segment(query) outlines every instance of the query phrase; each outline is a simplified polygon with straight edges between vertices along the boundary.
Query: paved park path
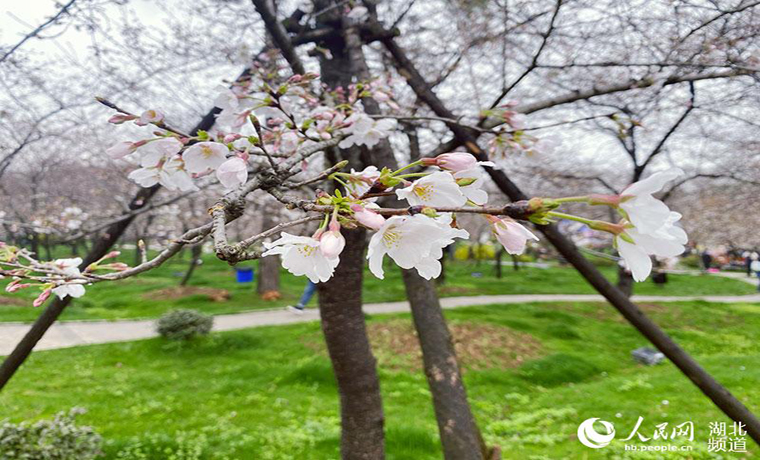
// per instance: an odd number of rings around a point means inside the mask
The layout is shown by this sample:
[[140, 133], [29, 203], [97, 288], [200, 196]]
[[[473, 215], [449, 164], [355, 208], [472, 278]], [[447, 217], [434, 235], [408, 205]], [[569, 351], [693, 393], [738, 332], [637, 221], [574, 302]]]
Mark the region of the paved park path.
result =
[[[149, 338], [157, 335], [154, 329], [154, 320], [122, 320], [118, 321], [68, 321], [55, 323], [37, 345], [36, 350], [55, 349], [83, 345], [128, 341]], [[224, 331], [271, 325], [279, 325], [314, 321], [318, 320], [318, 310], [309, 308], [303, 315], [297, 315], [283, 309], [272, 309], [214, 316], [214, 331]], [[605, 301], [601, 295], [560, 295], [507, 295], [454, 297], [440, 298], [442, 307], [448, 309], [468, 306], [538, 302], [572, 302]], [[760, 294], [737, 296], [633, 296], [635, 302], [661, 302], [703, 300], [711, 302], [726, 303], [760, 302]], [[0, 355], [8, 355], [16, 344], [30, 328], [30, 324], [10, 323], [0, 323]], [[369, 314], [384, 314], [409, 311], [409, 305], [407, 301], [365, 304], [364, 311]]]

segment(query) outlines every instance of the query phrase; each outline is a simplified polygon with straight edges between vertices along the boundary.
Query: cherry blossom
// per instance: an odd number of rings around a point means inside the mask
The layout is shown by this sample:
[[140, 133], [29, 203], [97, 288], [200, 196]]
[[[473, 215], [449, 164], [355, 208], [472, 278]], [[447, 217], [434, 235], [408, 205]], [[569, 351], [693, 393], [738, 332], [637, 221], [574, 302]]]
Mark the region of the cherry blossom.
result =
[[288, 131], [283, 133], [280, 139], [279, 150], [284, 153], [292, 153], [296, 151], [298, 147], [300, 142], [300, 138], [294, 131]]
[[666, 204], [651, 195], [660, 191], [666, 183], [682, 175], [683, 171], [677, 168], [656, 173], [645, 179], [629, 185], [620, 195], [620, 202], [619, 206], [625, 213], [629, 221], [642, 233], [651, 234], [658, 231], [667, 221], [671, 212]]
[[396, 195], [401, 199], [405, 199], [412, 205], [423, 205], [439, 207], [451, 206], [455, 207], [464, 205], [467, 201], [467, 199], [452, 175], [447, 172], [438, 171], [417, 180], [407, 187], [396, 191]]
[[484, 182], [483, 174], [480, 168], [474, 167], [476, 168], [455, 172], [454, 177], [459, 185], [461, 191], [468, 200], [478, 205], [485, 205], [488, 200], [488, 195], [486, 191], [482, 189]]
[[[82, 263], [82, 258], [66, 258], [64, 259], [58, 259], [53, 262], [53, 264], [64, 276], [73, 278], [78, 276], [81, 274], [79, 267]], [[62, 299], [67, 295], [76, 298], [83, 296], [85, 293], [85, 289], [83, 285], [79, 284], [63, 284], [52, 289], [52, 292]]]
[[346, 243], [345, 239], [340, 232], [340, 224], [334, 219], [330, 222], [328, 231], [322, 233], [319, 239], [320, 243], [320, 250], [324, 256], [329, 259], [333, 259], [338, 257], [344, 248]]
[[418, 213], [414, 216], [394, 216], [387, 219], [385, 223], [372, 237], [370, 241], [367, 255], [370, 270], [377, 278], [384, 279], [384, 273], [382, 265], [383, 259], [386, 254], [393, 259], [396, 264], [405, 269], [415, 268], [422, 277], [426, 279], [434, 278], [440, 275], [441, 267], [439, 260], [442, 256], [442, 249], [454, 242], [454, 238], [468, 238], [469, 234], [465, 230], [457, 229], [450, 227], [451, 217], [445, 215], [438, 219], [433, 219]]
[[145, 110], [141, 115], [135, 122], [138, 126], [144, 126], [153, 123], [160, 123], [164, 118], [164, 114], [158, 111], [154, 110]]
[[371, 187], [380, 176], [381, 174], [376, 166], [368, 166], [363, 170], [358, 172], [352, 168], [350, 174], [347, 178], [349, 187], [353, 194], [360, 197], [369, 191]]
[[226, 157], [230, 150], [225, 145], [215, 142], [201, 142], [191, 146], [184, 152], [183, 157], [188, 172], [193, 173], [203, 173], [210, 169], [214, 170], [226, 161]]
[[106, 154], [113, 159], [120, 159], [135, 152], [135, 150], [143, 144], [128, 141], [124, 141], [116, 144], [106, 150]]
[[386, 220], [383, 216], [371, 210], [373, 208], [379, 208], [375, 203], [365, 203], [364, 205], [358, 204], [351, 205], [351, 210], [354, 211], [353, 217], [362, 225], [374, 230], [378, 230], [382, 227]]
[[[650, 234], [644, 233], [635, 227], [626, 228], [624, 232], [616, 236], [615, 243], [620, 254], [631, 271], [634, 279], [639, 282], [645, 280], [651, 272], [652, 266], [651, 255], [663, 257], [671, 257], [683, 254], [688, 237], [682, 228], [676, 225], [681, 215], [675, 212], [670, 212], [662, 226], [655, 232]], [[629, 237], [633, 242], [627, 241], [625, 235]]]
[[538, 237], [531, 232], [524, 226], [509, 218], [504, 218], [500, 219], [493, 216], [486, 216], [492, 222], [492, 231], [495, 236], [509, 254], [516, 255], [522, 254], [525, 250], [528, 239], [539, 241]]
[[349, 135], [339, 143], [339, 148], [347, 148], [353, 145], [359, 146], [364, 145], [369, 148], [374, 147], [382, 139], [388, 137], [395, 128], [397, 124], [396, 120], [392, 119], [385, 119], [375, 120], [363, 113], [356, 112], [345, 120], [346, 123], [351, 123], [351, 125], [342, 131]]
[[242, 159], [238, 157], [233, 157], [221, 164], [216, 171], [217, 180], [227, 189], [232, 189], [237, 187], [246, 182], [248, 176], [247, 163]]
[[314, 238], [294, 235], [282, 231], [281, 238], [274, 242], [265, 242], [264, 245], [267, 250], [261, 256], [282, 255], [282, 266], [294, 275], [299, 276], [305, 275], [314, 283], [327, 281], [331, 278], [334, 271], [339, 262], [339, 257], [327, 258], [320, 249], [320, 242]]
[[170, 158], [181, 151], [183, 144], [177, 139], [173, 137], [171, 137], [149, 142], [141, 151], [141, 159], [140, 163], [142, 167], [157, 166], [160, 162]]

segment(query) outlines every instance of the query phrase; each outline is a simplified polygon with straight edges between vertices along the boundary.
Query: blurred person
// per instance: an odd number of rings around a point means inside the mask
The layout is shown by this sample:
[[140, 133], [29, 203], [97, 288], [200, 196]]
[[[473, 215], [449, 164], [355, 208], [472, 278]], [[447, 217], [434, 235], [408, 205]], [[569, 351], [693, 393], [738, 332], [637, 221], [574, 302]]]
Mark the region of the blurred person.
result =
[[305, 307], [306, 307], [316, 291], [316, 284], [309, 280], [306, 286], [298, 303], [294, 306], [287, 306], [287, 310], [291, 311], [292, 313], [299, 314], [303, 314]]
[[752, 261], [750, 267], [750, 268], [756, 275], [758, 279], [758, 292], [760, 292], [760, 257], [757, 253], [753, 253], [752, 256]]

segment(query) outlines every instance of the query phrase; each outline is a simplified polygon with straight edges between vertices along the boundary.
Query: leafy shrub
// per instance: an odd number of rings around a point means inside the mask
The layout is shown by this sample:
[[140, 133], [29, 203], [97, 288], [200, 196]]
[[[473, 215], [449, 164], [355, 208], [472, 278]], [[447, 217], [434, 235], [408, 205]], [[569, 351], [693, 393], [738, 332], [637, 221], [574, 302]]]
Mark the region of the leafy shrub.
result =
[[457, 245], [454, 255], [455, 259], [460, 260], [468, 260], [472, 259], [479, 260], [492, 260], [495, 256], [495, 249], [494, 245], [487, 243], [482, 244], [478, 243], [471, 244], [463, 244]]
[[213, 317], [201, 313], [195, 310], [181, 309], [170, 311], [162, 316], [157, 322], [157, 332], [162, 336], [168, 339], [175, 340], [189, 340], [197, 336], [208, 334], [212, 328], [213, 322]]
[[90, 426], [79, 426], [75, 424], [75, 417], [85, 412], [83, 408], [72, 408], [68, 413], [62, 412], [56, 414], [52, 420], [41, 420], [33, 423], [23, 422], [16, 424], [6, 422], [0, 425], [0, 458], [6, 459], [29, 460], [88, 460], [98, 458], [101, 454], [102, 439]]

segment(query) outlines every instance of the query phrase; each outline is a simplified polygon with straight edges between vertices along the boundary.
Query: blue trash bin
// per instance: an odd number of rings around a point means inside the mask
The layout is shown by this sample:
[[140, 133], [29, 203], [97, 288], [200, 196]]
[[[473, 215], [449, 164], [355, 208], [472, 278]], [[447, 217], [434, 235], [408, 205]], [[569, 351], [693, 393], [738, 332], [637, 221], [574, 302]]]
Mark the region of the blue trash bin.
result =
[[254, 281], [254, 272], [253, 268], [243, 267], [245, 268], [236, 268], [236, 279], [238, 283], [248, 283]]

